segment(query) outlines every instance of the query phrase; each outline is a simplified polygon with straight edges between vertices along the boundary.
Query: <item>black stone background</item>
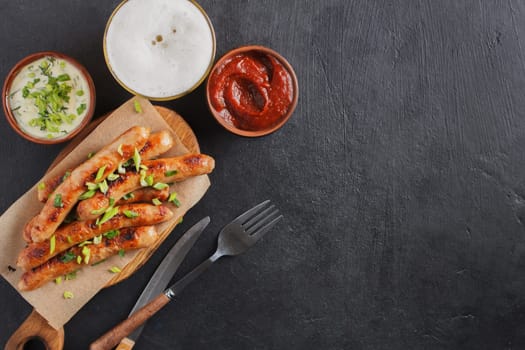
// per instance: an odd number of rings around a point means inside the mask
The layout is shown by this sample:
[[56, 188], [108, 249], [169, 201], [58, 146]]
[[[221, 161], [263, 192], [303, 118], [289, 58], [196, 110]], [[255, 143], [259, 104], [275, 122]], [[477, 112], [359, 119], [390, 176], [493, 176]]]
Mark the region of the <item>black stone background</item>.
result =
[[[525, 349], [525, 97], [525, 1], [462, 1], [236, 0], [201, 0], [217, 31], [218, 56], [244, 44], [264, 44], [283, 54], [295, 68], [300, 82], [300, 100], [294, 116], [281, 130], [265, 138], [247, 139], [229, 134], [213, 120], [206, 107], [203, 87], [179, 100], [163, 104], [180, 112], [195, 130], [203, 150], [218, 161], [209, 192], [146, 265], [129, 280], [100, 292], [65, 327], [67, 349], [81, 349], [127, 315], [161, 258], [182, 232], [206, 214], [213, 218], [210, 227], [189, 255], [176, 276], [188, 271], [213, 251], [216, 233], [229, 220], [252, 205], [270, 197], [281, 209], [287, 219], [246, 255], [221, 261], [149, 322], [135, 349]], [[90, 70], [97, 88], [97, 116], [112, 110], [131, 97], [111, 77], [103, 60], [102, 39], [105, 23], [118, 1], [98, 0], [0, 1], [0, 76], [4, 76], [21, 57], [40, 50], [57, 50], [77, 58]], [[4, 211], [41, 176], [62, 146], [45, 147], [22, 140], [4, 121], [0, 123], [0, 211]], [[3, 279], [0, 283], [0, 345], [4, 343], [32, 310]]]

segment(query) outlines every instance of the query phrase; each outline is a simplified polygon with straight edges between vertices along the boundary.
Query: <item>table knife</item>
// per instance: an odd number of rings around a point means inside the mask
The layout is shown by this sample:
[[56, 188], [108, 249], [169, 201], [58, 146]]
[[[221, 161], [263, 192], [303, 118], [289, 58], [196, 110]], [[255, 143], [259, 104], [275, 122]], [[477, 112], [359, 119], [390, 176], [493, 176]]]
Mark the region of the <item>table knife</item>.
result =
[[[130, 313], [128, 317], [132, 315], [137, 310], [144, 306], [166, 288], [175, 273], [189, 251], [199, 237], [210, 221], [210, 217], [205, 217], [187, 231], [182, 236], [166, 255], [155, 271]], [[144, 324], [122, 340], [116, 349], [119, 350], [131, 350], [138, 339], [144, 327]]]

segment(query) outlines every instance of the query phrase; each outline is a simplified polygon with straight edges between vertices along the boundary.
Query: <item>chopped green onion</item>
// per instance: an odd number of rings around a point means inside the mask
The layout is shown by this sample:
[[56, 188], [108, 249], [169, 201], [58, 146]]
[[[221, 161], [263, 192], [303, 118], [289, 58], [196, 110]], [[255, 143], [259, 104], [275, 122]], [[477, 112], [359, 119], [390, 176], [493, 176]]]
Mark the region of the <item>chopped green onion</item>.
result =
[[134, 103], [134, 108], [136, 113], [142, 113], [142, 108], [139, 102], [140, 101], [135, 100]]
[[140, 173], [140, 185], [144, 187], [148, 186], [148, 184], [145, 179], [146, 177], [146, 172], [143, 170], [141, 170]]
[[[61, 132], [61, 125], [65, 123], [71, 123], [71, 119], [67, 114], [68, 103], [70, 102], [71, 94], [73, 90], [73, 84], [70, 83], [71, 77], [65, 73], [54, 76], [51, 68], [54, 64], [54, 59], [47, 57], [38, 67], [42, 75], [48, 79], [44, 84], [36, 85], [40, 80], [40, 78], [33, 79], [33, 81], [29, 81], [22, 89], [22, 97], [30, 100], [36, 110], [35, 117], [29, 121], [30, 125], [48, 133], [47, 137], [52, 138], [57, 136], [55, 134]], [[29, 78], [35, 78], [35, 71], [28, 74]], [[86, 109], [88, 105], [84, 104], [85, 105], [78, 108]]]
[[162, 204], [162, 203], [158, 198], [154, 198], [153, 197], [152, 202], [155, 206], [158, 206]]
[[46, 188], [46, 184], [43, 182], [42, 182], [38, 184], [38, 189], [40, 190], [44, 190]]
[[69, 251], [68, 251], [62, 255], [59, 259], [61, 262], [66, 263], [71, 261], [75, 259], [76, 257], [76, 256], [73, 252]]
[[169, 187], [168, 185], [164, 183], [158, 182], [153, 185], [153, 188], [157, 190], [162, 190]]
[[59, 285], [62, 283], [62, 277], [60, 276], [56, 278], [55, 277], [55, 282], [58, 286]]
[[123, 249], [119, 249], [118, 254], [120, 257], [124, 257], [125, 254], [125, 250]]
[[120, 175], [113, 173], [112, 173], [108, 175], [107, 179], [110, 181], [114, 181], [120, 177]]
[[136, 171], [138, 172], [140, 170], [141, 158], [139, 151], [135, 148], [133, 157], [132, 157], [135, 167]]
[[94, 190], [90, 190], [83, 193], [79, 196], [79, 200], [83, 200], [88, 199], [92, 197], [96, 194], [96, 191]]
[[177, 174], [179, 172], [176, 170], [169, 170], [167, 171], [163, 174], [167, 177], [169, 177]]
[[108, 165], [105, 165], [101, 167], [98, 169], [94, 182], [97, 183], [101, 181], [104, 174], [105, 170], [107, 166]]
[[62, 178], [62, 182], [63, 181], [68, 178], [71, 174], [71, 173], [70, 171], [66, 171]]
[[62, 196], [61, 194], [56, 194], [54, 200], [54, 207], [57, 208], [61, 208], [63, 207]]
[[123, 156], [122, 145], [123, 144], [119, 144], [118, 149], [117, 147], [117, 152], [122, 156]]
[[76, 258], [76, 260], [77, 264], [81, 264], [82, 262], [82, 256], [78, 255]]
[[95, 152], [90, 152], [87, 156], [88, 159], [92, 158], [95, 154]]
[[87, 105], [84, 103], [83, 103], [76, 109], [77, 115], [81, 116], [80, 115], [87, 109]]
[[142, 164], [140, 165], [140, 169], [144, 170], [148, 170], [148, 167], [146, 165]]
[[99, 215], [105, 212], [107, 208], [103, 208], [105, 207], [97, 209], [91, 211], [90, 213], [93, 215]]
[[91, 251], [89, 247], [85, 246], [84, 245], [81, 252], [83, 256], [84, 254], [84, 258], [83, 260], [85, 264], [87, 264], [89, 263]]
[[134, 193], [131, 192], [126, 194], [122, 197], [122, 199], [127, 200], [134, 198], [135, 194], [134, 196]]
[[104, 195], [108, 191], [109, 187], [105, 178], [103, 181], [99, 183], [99, 189]]
[[65, 279], [68, 280], [72, 280], [76, 278], [76, 271], [66, 274]]
[[121, 271], [121, 269], [116, 266], [114, 266], [110, 268], [109, 271], [113, 273], [120, 273]]
[[77, 246], [82, 247], [84, 246], [87, 245], [94, 243], [90, 240], [85, 240], [87, 241], [82, 242]]
[[102, 240], [102, 235], [97, 235], [99, 236], [95, 236], [93, 239], [93, 244], [100, 244]]
[[124, 210], [123, 212], [126, 217], [129, 218], [135, 218], [139, 216], [140, 215], [136, 212], [131, 210]]
[[119, 210], [118, 207], [110, 207], [103, 215], [98, 224], [99, 225], [101, 225], [106, 222], [112, 218], [117, 214]]
[[99, 184], [98, 184], [91, 182], [86, 182], [86, 187], [87, 185], [88, 190], [97, 190], [99, 188]]
[[121, 163], [119, 163], [117, 170], [118, 173], [121, 174], [125, 174], [126, 170], [123, 166], [123, 164]]
[[180, 202], [177, 198], [177, 194], [178, 193], [175, 192], [171, 193], [168, 199], [168, 202], [171, 202], [178, 207], [180, 207], [181, 203]]
[[67, 237], [66, 235], [67, 242], [70, 244], [74, 243], [73, 242], [72, 238], [68, 235]]
[[74, 296], [72, 292], [68, 291], [64, 291], [63, 296], [64, 299], [72, 299]]
[[115, 203], [115, 199], [112, 197], [110, 197], [109, 202], [109, 206], [112, 207]]
[[145, 178], [145, 182], [146, 182], [148, 186], [152, 186], [154, 182], [154, 178], [153, 175], [149, 174], [151, 175], [146, 176]]
[[120, 231], [117, 229], [113, 230], [112, 230], [105, 233], [102, 235], [108, 239], [112, 239], [116, 237], [120, 234]]
[[61, 82], [66, 81], [67, 81], [71, 80], [70, 76], [67, 74], [63, 74], [59, 75], [56, 79], [56, 80]]
[[56, 236], [53, 234], [50, 238], [49, 255], [50, 253], [50, 255], [54, 253], [56, 246]]
[[77, 96], [83, 96], [84, 95], [84, 91], [82, 90], [78, 90], [76, 93]]

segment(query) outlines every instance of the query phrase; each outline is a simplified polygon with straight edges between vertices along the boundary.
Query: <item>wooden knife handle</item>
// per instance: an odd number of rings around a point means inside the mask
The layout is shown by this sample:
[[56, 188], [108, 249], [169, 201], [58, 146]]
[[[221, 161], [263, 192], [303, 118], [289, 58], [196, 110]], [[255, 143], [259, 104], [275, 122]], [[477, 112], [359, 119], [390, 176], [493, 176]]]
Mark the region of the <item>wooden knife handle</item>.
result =
[[132, 332], [157, 312], [171, 300], [163, 293], [162, 293], [143, 307], [135, 312], [128, 318], [106, 333], [90, 345], [90, 350], [108, 350], [114, 347], [125, 337]]
[[27, 342], [36, 338], [42, 342], [47, 350], [62, 350], [64, 343], [64, 332], [63, 327], [57, 330], [50, 326], [46, 320], [34, 309], [28, 317], [13, 334], [6, 343], [4, 350], [22, 350]]

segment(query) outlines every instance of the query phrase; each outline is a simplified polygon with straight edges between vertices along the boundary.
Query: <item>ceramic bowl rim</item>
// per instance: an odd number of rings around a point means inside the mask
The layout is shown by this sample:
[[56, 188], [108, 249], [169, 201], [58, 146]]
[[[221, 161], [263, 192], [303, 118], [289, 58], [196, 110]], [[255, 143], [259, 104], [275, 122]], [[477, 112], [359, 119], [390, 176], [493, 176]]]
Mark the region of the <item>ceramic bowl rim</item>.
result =
[[[208, 108], [210, 112], [218, 123], [227, 130], [237, 135], [247, 137], [258, 137], [270, 134], [278, 130], [289, 120], [297, 106], [299, 93], [298, 80], [295, 72], [292, 66], [281, 54], [270, 48], [260, 45], [246, 45], [231, 50], [225, 53], [214, 65], [210, 72], [206, 86], [206, 97]], [[246, 130], [240, 129], [233, 125], [226, 122], [212, 106], [210, 94], [210, 79], [214, 73], [225, 61], [234, 56], [241, 53], [251, 52], [252, 51], [258, 51], [274, 57], [283, 65], [290, 74], [292, 81], [294, 91], [291, 105], [287, 113], [278, 124], [275, 125], [270, 128], [261, 130]]]

